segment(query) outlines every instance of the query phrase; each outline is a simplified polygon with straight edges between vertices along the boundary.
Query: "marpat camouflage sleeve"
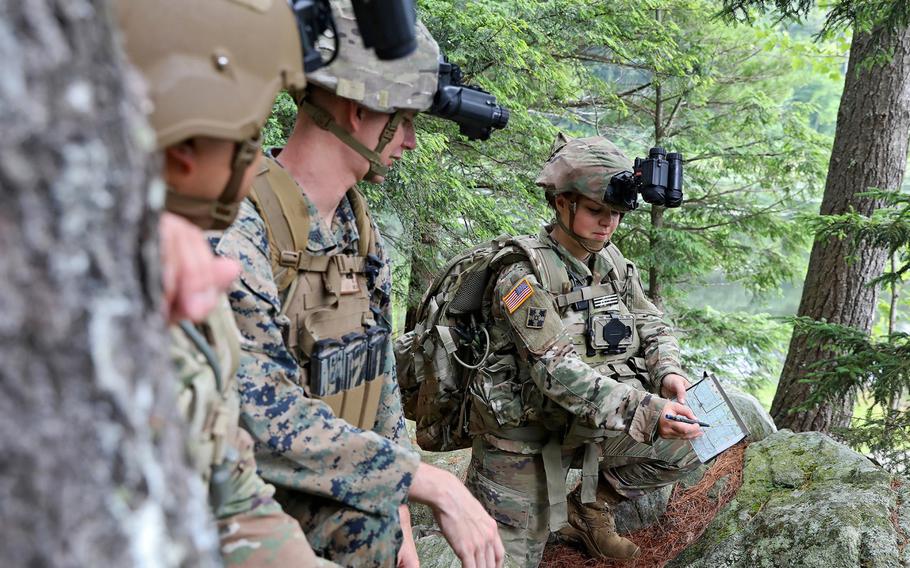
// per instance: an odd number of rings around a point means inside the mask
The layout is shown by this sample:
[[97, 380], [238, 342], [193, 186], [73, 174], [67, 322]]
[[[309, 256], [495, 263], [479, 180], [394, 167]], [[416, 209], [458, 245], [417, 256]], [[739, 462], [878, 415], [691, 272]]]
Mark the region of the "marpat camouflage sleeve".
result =
[[[375, 424], [373, 430], [379, 434], [407, 448], [412, 448], [406, 427], [401, 400], [401, 395], [398, 383], [392, 341], [387, 345], [383, 370], [386, 378], [381, 394], [381, 399]], [[381, 317], [380, 325], [386, 326], [391, 333], [392, 329], [391, 298], [392, 289], [391, 278], [391, 258], [387, 255], [384, 243], [374, 223], [374, 233], [377, 237], [376, 247], [378, 256], [382, 262], [382, 267], [377, 277], [373, 295], [371, 299], [371, 306], [377, 309]]]
[[300, 372], [296, 361], [285, 345], [282, 335], [281, 303], [272, 276], [265, 225], [255, 208], [247, 200], [242, 206], [238, 220], [222, 236], [216, 250], [219, 254], [240, 260], [243, 273], [228, 295], [242, 336], [243, 358], [237, 375], [240, 384], [243, 424], [257, 441], [257, 460], [263, 477], [269, 481], [308, 493], [324, 496], [361, 510], [384, 515], [393, 515], [400, 504], [404, 503], [420, 459], [417, 453], [374, 432], [361, 430], [336, 417], [325, 403], [307, 396], [299, 383]]
[[528, 262], [522, 262], [511, 266], [503, 272], [497, 281], [494, 292], [493, 315], [496, 320], [507, 322], [519, 347], [527, 350], [532, 379], [537, 387], [549, 398], [590, 427], [624, 431], [637, 441], [650, 445], [661, 408], [667, 401], [614, 380], [596, 371], [579, 357], [568, 337], [558, 311], [547, 293], [540, 285]]
[[662, 380], [667, 375], [673, 373], [686, 377], [680, 362], [680, 350], [678, 342], [672, 331], [671, 327], [662, 319], [663, 315], [660, 311], [645, 295], [637, 267], [629, 274], [630, 286], [628, 298], [630, 310], [635, 314], [637, 329], [641, 341], [642, 349], [653, 391], [659, 393]]

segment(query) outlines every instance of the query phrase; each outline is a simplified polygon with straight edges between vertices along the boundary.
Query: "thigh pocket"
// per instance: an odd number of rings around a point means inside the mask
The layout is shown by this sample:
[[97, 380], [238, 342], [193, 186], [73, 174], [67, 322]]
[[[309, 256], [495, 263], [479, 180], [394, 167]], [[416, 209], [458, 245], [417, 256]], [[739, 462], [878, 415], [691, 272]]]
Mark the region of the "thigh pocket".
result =
[[466, 482], [467, 487], [495, 520], [500, 524], [519, 529], [528, 529], [531, 502], [530, 497], [516, 490], [495, 482], [477, 471], [476, 467], [471, 467]]

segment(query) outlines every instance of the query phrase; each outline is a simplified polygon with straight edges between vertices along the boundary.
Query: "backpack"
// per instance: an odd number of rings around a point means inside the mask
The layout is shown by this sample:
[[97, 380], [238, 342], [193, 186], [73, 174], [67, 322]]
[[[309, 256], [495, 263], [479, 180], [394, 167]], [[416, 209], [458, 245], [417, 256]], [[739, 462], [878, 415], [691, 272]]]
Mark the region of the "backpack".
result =
[[489, 333], [486, 328], [490, 302], [489, 294], [499, 270], [518, 261], [530, 260], [538, 280], [546, 286], [550, 279], [544, 263], [537, 261], [541, 255], [533, 250], [542, 246], [535, 237], [504, 235], [473, 248], [453, 258], [441, 270], [425, 293], [417, 309], [415, 327], [395, 341], [398, 382], [401, 390], [405, 417], [415, 421], [418, 446], [427, 451], [447, 451], [471, 447], [472, 439], [468, 431], [469, 408], [465, 390], [481, 369], [491, 349]]

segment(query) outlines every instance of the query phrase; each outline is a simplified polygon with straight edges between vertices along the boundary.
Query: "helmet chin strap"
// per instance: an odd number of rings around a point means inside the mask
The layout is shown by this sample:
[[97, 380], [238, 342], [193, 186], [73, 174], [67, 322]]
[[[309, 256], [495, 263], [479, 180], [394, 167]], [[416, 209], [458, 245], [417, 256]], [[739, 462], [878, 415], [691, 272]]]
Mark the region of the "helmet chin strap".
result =
[[168, 186], [166, 195], [165, 210], [184, 217], [204, 230], [224, 230], [235, 220], [241, 203], [238, 197], [242, 189], [241, 184], [248, 168], [255, 159], [260, 147], [260, 140], [258, 136], [236, 143], [232, 160], [230, 177], [224, 189], [217, 199], [210, 199], [183, 195]]
[[368, 161], [370, 166], [366, 176], [368, 178], [373, 176], [384, 177], [389, 174], [389, 167], [382, 163], [381, 153], [394, 137], [396, 131], [404, 117], [404, 112], [400, 110], [391, 115], [379, 138], [376, 148], [372, 150], [359, 141], [349, 132], [343, 129], [329, 112], [303, 99], [299, 105], [299, 109], [306, 113], [314, 122], [317, 126], [332, 133], [337, 138]]
[[556, 219], [557, 225], [568, 235], [585, 250], [589, 253], [594, 254], [599, 252], [607, 245], [609, 241], [598, 241], [591, 239], [584, 239], [573, 230], [577, 205], [577, 202], [573, 195], [570, 201], [569, 214], [569, 227], [563, 222], [557, 210]]

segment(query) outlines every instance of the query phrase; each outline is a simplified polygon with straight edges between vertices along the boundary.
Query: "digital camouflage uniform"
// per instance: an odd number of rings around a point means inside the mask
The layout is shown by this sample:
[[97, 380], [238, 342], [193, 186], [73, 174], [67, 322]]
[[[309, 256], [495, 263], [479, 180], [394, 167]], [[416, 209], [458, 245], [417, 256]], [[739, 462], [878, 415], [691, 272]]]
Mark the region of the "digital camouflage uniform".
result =
[[239, 336], [226, 296], [204, 325], [189, 328], [187, 323], [171, 329], [171, 356], [180, 385], [178, 400], [181, 412], [188, 425], [188, 444], [191, 463], [210, 488], [210, 501], [219, 532], [222, 557], [226, 566], [255, 568], [266, 566], [332, 566], [331, 562], [320, 564], [296, 521], [284, 513], [273, 498], [274, 488], [263, 481], [257, 474], [251, 437], [239, 426], [239, 399], [234, 374], [239, 362]]
[[[402, 539], [398, 508], [405, 500], [421, 458], [411, 449], [402, 413], [390, 343], [386, 347], [384, 378], [376, 420], [371, 429], [360, 429], [337, 417], [326, 403], [309, 395], [302, 370], [282, 334], [289, 321], [281, 312], [286, 297], [279, 295], [272, 269], [266, 225], [256, 208], [248, 201], [243, 203], [238, 220], [217, 242], [216, 253], [240, 260], [244, 271], [229, 295], [242, 338], [243, 355], [238, 373], [244, 425], [256, 438], [257, 458], [262, 476], [279, 487], [279, 498], [289, 513], [299, 520], [316, 552], [347, 566], [393, 565]], [[300, 195], [308, 207], [311, 221], [307, 251], [314, 257], [355, 253], [360, 239], [349, 199], [345, 198], [336, 211], [331, 228], [324, 225], [316, 209], [301, 190]], [[369, 304], [381, 315], [382, 325], [389, 326], [391, 282], [390, 262], [380, 239], [376, 244], [380, 268]]]
[[[471, 388], [471, 431], [476, 433], [467, 484], [499, 524], [501, 536], [509, 557], [525, 566], [538, 566], [549, 532], [558, 530], [566, 524], [565, 478], [569, 467], [583, 467], [582, 501], [592, 503], [607, 485], [619, 496], [632, 499], [673, 482], [699, 463], [688, 442], [658, 438], [656, 432], [660, 409], [669, 401], [659, 397], [661, 381], [670, 373], [682, 374], [677, 341], [657, 308], [645, 296], [637, 269], [612, 244], [593, 254], [587, 263], [578, 260], [548, 235], [552, 227], [545, 227], [536, 238], [524, 237], [534, 258], [501, 269], [491, 289], [487, 317], [492, 352]], [[601, 331], [606, 324], [623, 330], [613, 353], [592, 346], [587, 338], [590, 328]], [[604, 173], [587, 180], [576, 164], [572, 174], [573, 184], [603, 185]], [[581, 158], [590, 158], [590, 148], [582, 148]], [[536, 274], [547, 275], [544, 283]]]
[[[229, 296], [243, 339], [244, 356], [239, 373], [243, 421], [256, 440], [257, 458], [262, 476], [279, 487], [276, 496], [288, 512], [298, 519], [313, 547], [321, 555], [348, 566], [394, 566], [403, 537], [397, 509], [406, 501], [420, 458], [411, 448], [405, 427], [389, 336], [391, 275], [388, 257], [361, 195], [352, 189], [340, 202], [329, 227], [291, 175], [271, 159], [254, 181], [254, 201], [243, 203], [238, 222], [225, 232], [215, 251], [240, 260], [244, 271]], [[409, 113], [429, 109], [438, 84], [439, 49], [423, 24], [416, 22], [416, 51], [400, 60], [382, 61], [363, 46], [350, 0], [329, 0], [335, 21], [335, 39], [319, 41], [319, 50], [334, 51], [332, 63], [307, 76], [310, 90], [317, 89], [390, 117], [374, 145], [367, 146], [336, 122], [333, 116], [310, 96], [298, 97], [299, 112], [370, 163], [368, 178], [389, 173], [381, 154]]]

